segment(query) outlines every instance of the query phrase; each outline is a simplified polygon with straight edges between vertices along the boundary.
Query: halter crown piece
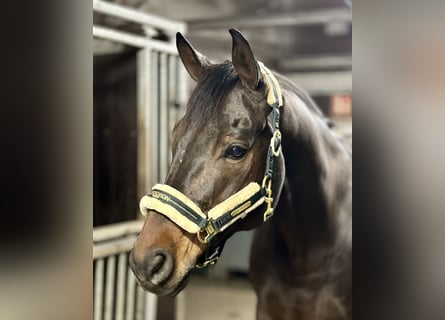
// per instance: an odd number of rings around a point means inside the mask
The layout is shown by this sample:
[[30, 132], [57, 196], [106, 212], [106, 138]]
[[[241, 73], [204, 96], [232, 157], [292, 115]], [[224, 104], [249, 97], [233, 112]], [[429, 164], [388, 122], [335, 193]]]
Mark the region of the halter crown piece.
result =
[[153, 210], [165, 216], [189, 233], [197, 235], [200, 242], [208, 244], [207, 250], [204, 256], [204, 261], [197, 264], [196, 267], [204, 267], [210, 264], [215, 264], [220, 254], [220, 247], [210, 242], [214, 236], [223, 231], [240, 219], [244, 218], [255, 209], [265, 202], [266, 208], [262, 220], [267, 221], [273, 214], [273, 207], [272, 186], [274, 158], [279, 156], [281, 150], [280, 113], [279, 109], [283, 104], [280, 87], [275, 77], [263, 63], [258, 62], [260, 72], [268, 90], [267, 97], [267, 103], [272, 109], [272, 124], [273, 132], [268, 151], [264, 176], [261, 185], [256, 182], [252, 182], [242, 189], [208, 211], [207, 215], [191, 200], [181, 192], [170, 186], [163, 184], [156, 184], [152, 189], [151, 193], [143, 197], [140, 202], [141, 213], [146, 216], [149, 210]]

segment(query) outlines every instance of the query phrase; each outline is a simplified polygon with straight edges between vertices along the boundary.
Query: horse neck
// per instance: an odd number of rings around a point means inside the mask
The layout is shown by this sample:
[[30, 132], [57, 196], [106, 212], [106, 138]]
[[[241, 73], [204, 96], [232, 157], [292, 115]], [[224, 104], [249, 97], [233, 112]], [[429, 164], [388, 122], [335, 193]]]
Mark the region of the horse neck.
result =
[[283, 153], [285, 158], [286, 174], [284, 186], [277, 209], [277, 213], [273, 220], [284, 240], [290, 243], [288, 247], [294, 250], [307, 250], [316, 245], [332, 243], [339, 231], [338, 218], [343, 200], [347, 195], [351, 174], [350, 156], [345, 148], [332, 133], [319, 116], [314, 114], [308, 107], [306, 103], [295, 94], [289, 94], [282, 111], [282, 117]]

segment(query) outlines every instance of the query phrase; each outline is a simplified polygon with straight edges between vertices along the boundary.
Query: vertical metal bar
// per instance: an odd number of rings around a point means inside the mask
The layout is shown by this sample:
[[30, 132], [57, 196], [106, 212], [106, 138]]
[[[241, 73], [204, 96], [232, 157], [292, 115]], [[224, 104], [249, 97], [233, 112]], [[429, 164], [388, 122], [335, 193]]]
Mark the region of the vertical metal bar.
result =
[[[186, 110], [186, 105], [189, 94], [189, 90], [188, 86], [190, 77], [189, 76], [185, 68], [179, 58], [177, 59], [178, 63], [177, 62], [178, 69], [178, 83], [177, 85], [179, 89], [178, 95], [178, 99], [180, 106], [178, 117], [182, 117], [185, 114]], [[181, 27], [181, 32], [183, 33], [187, 33], [187, 25], [185, 22]]]
[[144, 320], [156, 320], [157, 312], [157, 303], [158, 301], [157, 296], [151, 293], [146, 293], [145, 296], [145, 316]]
[[168, 120], [169, 124], [168, 145], [169, 145], [168, 158], [169, 166], [172, 160], [171, 145], [170, 137], [172, 129], [177, 120], [177, 109], [178, 97], [177, 92], [178, 94], [177, 79], [177, 56], [173, 55], [169, 55], [169, 61], [168, 65], [169, 69], [169, 77], [168, 81], [169, 87], [169, 103], [168, 110], [169, 108]]
[[162, 182], [167, 175], [168, 161], [168, 127], [169, 129], [168, 119], [168, 62], [166, 53], [160, 53], [160, 74], [159, 78], [160, 90], [159, 108], [160, 118], [159, 134], [160, 152], [159, 156], [160, 158], [159, 164], [160, 178]]
[[154, 177], [152, 175], [152, 142], [151, 138], [152, 130], [152, 121], [150, 112], [152, 101], [150, 96], [152, 91], [151, 88], [152, 84], [151, 73], [151, 48], [146, 48], [138, 51], [137, 56], [137, 95], [138, 100], [137, 113], [138, 139], [137, 156], [138, 194], [138, 198], [142, 197], [151, 187], [154, 181]]
[[125, 273], [127, 266], [127, 255], [124, 251], [124, 253], [120, 253], [118, 259], [117, 289], [116, 302], [116, 310], [115, 319], [118, 320], [123, 320], [124, 314], [124, 307], [125, 285]]
[[126, 315], [125, 319], [128, 320], [134, 320], [135, 297], [136, 289], [136, 281], [134, 276], [130, 268], [128, 268], [127, 273], [127, 281], [126, 304]]
[[159, 69], [158, 62], [159, 60], [157, 52], [153, 51], [151, 57], [151, 92], [150, 90], [151, 100], [150, 116], [151, 122], [151, 147], [150, 145], [151, 160], [152, 184], [160, 182], [159, 171], [159, 129]]
[[143, 320], [144, 315], [145, 299], [145, 294], [146, 294], [141, 287], [137, 286], [136, 291], [136, 312], [135, 319], [138, 320]]
[[181, 77], [182, 77], [181, 73], [182, 63], [180, 60], [179, 56], [175, 56], [175, 90], [176, 102], [175, 111], [176, 109], [175, 116], [175, 120], [173, 121], [177, 122], [180, 118], [182, 116], [181, 113], [181, 109], [184, 109], [184, 105], [186, 102], [182, 100], [181, 85]]
[[178, 77], [179, 81], [178, 85], [179, 89], [179, 100], [181, 108], [180, 107], [179, 113], [179, 117], [182, 117], [185, 113], [186, 106], [188, 95], [188, 84], [189, 78], [186, 70], [182, 63], [178, 63]]
[[176, 122], [176, 105], [178, 102], [178, 97], [177, 74], [177, 61], [178, 57], [175, 55], [169, 55], [169, 94], [168, 92], [169, 98], [169, 107], [170, 111], [169, 118], [169, 129], [171, 130]]
[[183, 291], [176, 297], [175, 302], [175, 320], [185, 320], [186, 300], [184, 291]]
[[106, 283], [105, 306], [105, 310], [104, 319], [107, 320], [111, 320], [113, 315], [113, 306], [114, 294], [115, 266], [116, 258], [113, 254], [113, 256], [109, 256], [107, 260], [107, 270]]
[[103, 299], [103, 291], [104, 269], [104, 260], [105, 259], [101, 258], [97, 260], [96, 261], [95, 271], [94, 278], [94, 320], [100, 320], [102, 319]]

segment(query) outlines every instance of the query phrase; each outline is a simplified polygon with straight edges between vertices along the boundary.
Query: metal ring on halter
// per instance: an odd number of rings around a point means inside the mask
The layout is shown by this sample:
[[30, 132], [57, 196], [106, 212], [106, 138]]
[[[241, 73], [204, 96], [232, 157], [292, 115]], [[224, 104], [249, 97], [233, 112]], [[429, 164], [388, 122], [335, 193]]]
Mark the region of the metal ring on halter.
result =
[[[197, 233], [197, 237], [200, 242], [204, 244], [208, 243], [208, 238], [207, 240], [208, 235], [207, 235], [203, 238], [202, 239], [201, 232], [203, 231], [200, 231]], [[206, 230], [202, 230], [204, 231]]]
[[[209, 241], [214, 235], [218, 233], [214, 228], [210, 221], [209, 221], [206, 227], [202, 230], [197, 233], [197, 237], [200, 242], [204, 244], [207, 244]], [[203, 237], [202, 238], [202, 234], [200, 234], [204, 232], [207, 234]]]
[[278, 157], [281, 149], [281, 133], [278, 129], [276, 132], [275, 130], [271, 139], [270, 145], [273, 156]]

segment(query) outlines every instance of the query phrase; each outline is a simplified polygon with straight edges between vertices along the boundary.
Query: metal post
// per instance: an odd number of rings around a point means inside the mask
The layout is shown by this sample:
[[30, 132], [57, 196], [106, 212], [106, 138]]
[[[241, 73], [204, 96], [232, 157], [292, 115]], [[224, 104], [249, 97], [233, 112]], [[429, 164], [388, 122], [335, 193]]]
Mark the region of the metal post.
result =
[[157, 306], [158, 300], [156, 295], [150, 293], [146, 293], [145, 296], [145, 316], [144, 320], [156, 320], [157, 312]]
[[125, 273], [127, 266], [128, 262], [127, 255], [124, 251], [124, 253], [120, 253], [118, 257], [118, 266], [117, 285], [116, 308], [116, 312], [115, 319], [118, 320], [123, 320], [124, 314], [124, 304], [125, 288], [125, 284], [126, 280], [125, 277]]
[[178, 85], [179, 89], [179, 100], [181, 108], [180, 107], [179, 113], [179, 117], [182, 117], [185, 113], [186, 106], [188, 94], [188, 85], [187, 87], [188, 79], [188, 75], [186, 70], [182, 63], [178, 63], [178, 77], [179, 81]]
[[183, 291], [176, 297], [175, 302], [175, 320], [185, 320], [186, 299], [184, 291]]
[[152, 184], [156, 183], [160, 181], [159, 170], [159, 105], [159, 65], [158, 67], [159, 59], [159, 55], [155, 50], [151, 54], [151, 87], [149, 92], [151, 104], [150, 112], [151, 130], [150, 132], [151, 136], [151, 148], [150, 146], [151, 160]]
[[[177, 116], [178, 112], [177, 108], [178, 100], [178, 89], [177, 68], [178, 56], [174, 55], [169, 55], [168, 68], [169, 72], [168, 79], [168, 111], [169, 109], [168, 120], [169, 123], [168, 128], [169, 128], [168, 143], [169, 146], [171, 145], [170, 137], [170, 133], [173, 129], [174, 125], [178, 120]], [[169, 147], [168, 153], [168, 163], [170, 164], [172, 160], [171, 148]]]
[[127, 275], [127, 284], [128, 282], [126, 301], [126, 320], [134, 320], [135, 297], [136, 289], [136, 285], [135, 278], [130, 268], [128, 268]]
[[154, 181], [152, 166], [153, 166], [152, 151], [153, 147], [151, 138], [152, 134], [152, 130], [153, 120], [151, 116], [151, 106], [153, 102], [150, 95], [152, 91], [152, 80], [151, 76], [152, 72], [151, 55], [151, 48], [146, 48], [138, 51], [137, 58], [138, 82], [137, 80], [138, 108], [137, 114], [138, 128], [138, 167], [138, 198], [139, 198], [146, 194]]
[[136, 312], [135, 319], [138, 320], [143, 320], [144, 318], [145, 298], [145, 294], [146, 294], [141, 287], [137, 286], [136, 291]]
[[103, 299], [103, 291], [104, 269], [104, 260], [105, 259], [101, 258], [97, 260], [96, 261], [94, 280], [94, 320], [100, 320], [102, 319]]
[[166, 53], [160, 53], [160, 57], [159, 61], [160, 67], [160, 72], [158, 80], [160, 85], [159, 96], [159, 139], [158, 141], [160, 145], [159, 148], [159, 169], [160, 175], [159, 179], [163, 182], [167, 174], [168, 164], [168, 137], [169, 133], [168, 114], [168, 62]]
[[115, 268], [116, 256], [112, 256], [108, 257], [107, 264], [106, 290], [105, 301], [105, 315], [104, 319], [107, 320], [111, 320], [113, 315], [114, 285]]

